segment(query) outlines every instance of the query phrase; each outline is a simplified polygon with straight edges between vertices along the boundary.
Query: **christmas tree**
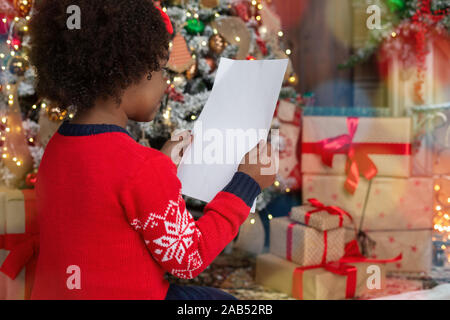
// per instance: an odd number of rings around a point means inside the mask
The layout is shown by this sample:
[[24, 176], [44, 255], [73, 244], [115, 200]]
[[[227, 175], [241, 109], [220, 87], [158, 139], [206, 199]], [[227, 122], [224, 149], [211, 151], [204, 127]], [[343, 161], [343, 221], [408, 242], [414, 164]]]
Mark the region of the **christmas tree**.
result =
[[[159, 112], [155, 120], [149, 123], [129, 123], [128, 131], [142, 144], [159, 149], [176, 129], [191, 129], [207, 100], [213, 85], [217, 67], [221, 57], [244, 60], [263, 59], [287, 59], [292, 52], [285, 44], [280, 20], [269, 0], [172, 0], [153, 2], [168, 14], [174, 27], [174, 34], [169, 46], [170, 56], [167, 66], [168, 87]], [[0, 179], [7, 185], [23, 187], [33, 187], [39, 165], [45, 146], [62, 121], [72, 118], [76, 112], [76, 106], [59, 106], [38, 96], [34, 89], [36, 75], [28, 60], [28, 55], [31, 49], [28, 23], [33, 13], [33, 0], [0, 0], [1, 25], [0, 32], [2, 37], [0, 58], [2, 59], [0, 113], [1, 120], [0, 129], [2, 153], [3, 160], [0, 169]], [[298, 80], [290, 62], [279, 99], [288, 99], [298, 107], [307, 101], [293, 90]], [[263, 208], [275, 193], [290, 191], [295, 181], [284, 181], [281, 176], [273, 187], [260, 196], [258, 208]], [[280, 126], [275, 120], [274, 127]]]

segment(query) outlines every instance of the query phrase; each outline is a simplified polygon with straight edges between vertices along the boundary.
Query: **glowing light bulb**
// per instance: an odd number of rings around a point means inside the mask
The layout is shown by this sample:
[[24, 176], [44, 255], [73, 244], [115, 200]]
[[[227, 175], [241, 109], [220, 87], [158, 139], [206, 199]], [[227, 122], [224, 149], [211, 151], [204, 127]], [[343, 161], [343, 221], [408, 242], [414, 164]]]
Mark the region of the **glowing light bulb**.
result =
[[250, 221], [251, 224], [255, 224], [256, 221], [253, 217]]
[[440, 186], [439, 185], [435, 185], [434, 188], [435, 191], [439, 191], [440, 190]]
[[289, 55], [293, 52], [289, 49], [288, 49], [285, 51], [287, 55]]

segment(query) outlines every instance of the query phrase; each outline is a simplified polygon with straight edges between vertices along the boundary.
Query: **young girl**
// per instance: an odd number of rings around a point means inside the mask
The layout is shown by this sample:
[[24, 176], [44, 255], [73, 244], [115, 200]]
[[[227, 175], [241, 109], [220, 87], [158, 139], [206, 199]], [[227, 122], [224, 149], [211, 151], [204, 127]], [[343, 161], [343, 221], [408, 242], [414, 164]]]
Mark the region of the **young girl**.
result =
[[[239, 227], [248, 216], [252, 203], [261, 190], [274, 182], [274, 175], [261, 175], [261, 153], [267, 151], [267, 146], [253, 149], [247, 157], [258, 157], [260, 162], [253, 164], [243, 162], [229, 184], [206, 206], [203, 217], [196, 222], [186, 209], [181, 193], [181, 184], [177, 177], [177, 167], [169, 156], [179, 147], [178, 142], [171, 142], [165, 145], [162, 152], [142, 146], [135, 142], [125, 129], [129, 119], [142, 122], [151, 121], [156, 114], [167, 85], [162, 70], [167, 60], [169, 37], [172, 30], [167, 18], [150, 0], [45, 0], [38, 3], [30, 28], [33, 48], [31, 59], [38, 74], [37, 92], [59, 106], [75, 106], [78, 110], [72, 122], [64, 122], [47, 146], [39, 171], [36, 188], [40, 221], [40, 250], [32, 298], [37, 299], [233, 299], [230, 295], [212, 288], [174, 286], [165, 281], [164, 274], [168, 272], [180, 278], [191, 279], [201, 273], [237, 234]], [[66, 9], [74, 4], [80, 8], [80, 29], [69, 29], [67, 22], [70, 15]], [[184, 139], [184, 145], [191, 139]]]

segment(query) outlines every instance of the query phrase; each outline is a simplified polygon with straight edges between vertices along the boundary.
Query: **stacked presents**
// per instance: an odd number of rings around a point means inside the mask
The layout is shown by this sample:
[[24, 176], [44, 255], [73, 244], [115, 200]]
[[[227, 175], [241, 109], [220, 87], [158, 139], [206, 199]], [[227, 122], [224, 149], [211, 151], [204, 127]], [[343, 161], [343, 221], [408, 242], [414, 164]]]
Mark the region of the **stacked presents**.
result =
[[34, 190], [23, 190], [11, 189], [4, 187], [0, 187], [0, 300], [21, 300], [30, 298], [36, 264], [38, 247], [38, 224], [35, 203], [35, 194]]
[[431, 177], [411, 176], [412, 160], [411, 149], [412, 129], [411, 118], [387, 118], [318, 116], [303, 116], [302, 153], [303, 203], [311, 202], [307, 206], [293, 208], [290, 217], [273, 219], [271, 223], [270, 254], [259, 256], [257, 262], [257, 282], [303, 299], [343, 299], [365, 294], [364, 290], [381, 287], [370, 284], [372, 270], [379, 268], [381, 283], [385, 272], [429, 273], [431, 266], [432, 257], [433, 197], [433, 181]]

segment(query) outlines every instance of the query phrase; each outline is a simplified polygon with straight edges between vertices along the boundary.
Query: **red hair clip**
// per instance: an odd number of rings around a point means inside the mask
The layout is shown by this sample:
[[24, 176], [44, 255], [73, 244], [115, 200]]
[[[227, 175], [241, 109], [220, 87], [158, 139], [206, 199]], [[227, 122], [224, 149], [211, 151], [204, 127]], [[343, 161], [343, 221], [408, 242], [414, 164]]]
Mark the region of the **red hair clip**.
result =
[[161, 15], [163, 19], [166, 26], [167, 31], [171, 34], [174, 32], [172, 24], [169, 17], [160, 7], [156, 6], [155, 6], [161, 13]]

